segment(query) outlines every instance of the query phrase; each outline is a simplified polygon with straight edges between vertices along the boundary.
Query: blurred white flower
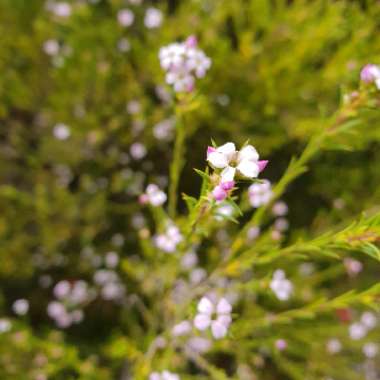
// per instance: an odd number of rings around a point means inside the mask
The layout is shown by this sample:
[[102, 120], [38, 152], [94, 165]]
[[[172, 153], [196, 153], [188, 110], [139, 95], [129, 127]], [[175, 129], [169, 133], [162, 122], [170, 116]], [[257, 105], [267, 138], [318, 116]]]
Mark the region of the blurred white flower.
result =
[[149, 7], [146, 11], [144, 19], [144, 24], [147, 28], [151, 29], [159, 27], [162, 23], [163, 19], [163, 13], [158, 9], [153, 7]]
[[174, 126], [174, 122], [175, 122], [174, 118], [170, 118], [168, 119], [162, 120], [162, 121], [156, 124], [153, 128], [153, 136], [159, 140], [168, 140], [172, 138]]
[[231, 315], [232, 308], [229, 302], [225, 298], [221, 298], [217, 303], [212, 302], [208, 297], [202, 297], [198, 304], [197, 309], [198, 312], [194, 319], [194, 326], [198, 329], [202, 331], [207, 329], [207, 328], [211, 327], [211, 332], [215, 339], [220, 339], [226, 336], [227, 332], [232, 320]]
[[192, 326], [190, 322], [186, 320], [183, 321], [175, 325], [172, 329], [172, 335], [176, 337], [179, 336], [181, 336], [189, 334], [191, 332]]
[[212, 342], [209, 339], [201, 337], [193, 337], [188, 340], [186, 344], [186, 348], [190, 350], [201, 354], [206, 352], [210, 350], [212, 346]]
[[363, 352], [366, 357], [372, 359], [370, 358], [374, 358], [379, 352], [379, 345], [371, 342], [367, 343], [363, 346]]
[[341, 343], [338, 339], [334, 338], [333, 338], [328, 341], [326, 346], [327, 350], [330, 354], [336, 354], [340, 352], [342, 348], [342, 344]]
[[105, 259], [105, 263], [106, 267], [110, 268], [114, 268], [118, 265], [119, 261], [119, 257], [117, 253], [112, 251], [107, 253], [106, 254]]
[[288, 212], [288, 207], [285, 202], [281, 201], [277, 201], [273, 206], [272, 211], [275, 216], [283, 216], [287, 214]]
[[65, 140], [69, 138], [71, 134], [70, 129], [68, 126], [62, 123], [59, 123], [54, 126], [53, 133], [54, 137], [60, 140]]
[[66, 2], [57, 2], [51, 1], [53, 2], [48, 2], [48, 9], [57, 16], [59, 17], [66, 18], [70, 16], [72, 12], [72, 8], [70, 4]]
[[272, 196], [271, 183], [267, 180], [263, 180], [263, 182], [261, 183], [255, 183], [250, 186], [248, 190], [249, 200], [249, 201], [252, 206], [253, 207], [257, 208], [268, 203], [269, 203], [270, 200]]
[[29, 302], [25, 299], [18, 299], [13, 303], [12, 308], [15, 314], [22, 316], [26, 314], [28, 314], [27, 313], [29, 309]]
[[123, 9], [118, 12], [117, 17], [119, 24], [124, 27], [128, 27], [132, 25], [134, 21], [134, 14], [131, 10], [127, 9]]
[[188, 270], [194, 267], [198, 262], [198, 258], [195, 252], [194, 252], [191, 251], [184, 254], [181, 259], [181, 267], [186, 270]]
[[370, 330], [376, 327], [378, 322], [378, 320], [375, 314], [371, 312], [367, 311], [368, 312], [364, 312], [361, 317], [361, 323], [363, 324]]
[[147, 153], [147, 149], [146, 148], [143, 144], [136, 142], [137, 143], [133, 143], [130, 148], [130, 153], [131, 157], [135, 160], [140, 160], [145, 157]]
[[122, 38], [118, 41], [117, 46], [118, 50], [123, 53], [129, 51], [131, 47], [131, 45], [128, 39], [124, 38]]
[[367, 335], [368, 331], [368, 330], [366, 327], [366, 326], [359, 322], [358, 322], [351, 324], [349, 327], [349, 334], [351, 339], [354, 340], [359, 340], [363, 338]]
[[293, 286], [291, 282], [286, 278], [285, 273], [283, 270], [279, 269], [274, 272], [273, 277], [270, 283], [270, 287], [271, 289], [279, 300], [284, 301], [288, 300], [291, 296], [293, 292]]
[[10, 331], [11, 327], [12, 327], [11, 323], [8, 319], [4, 318], [0, 318], [0, 334], [3, 333]]
[[58, 41], [54, 39], [50, 39], [46, 41], [45, 41], [43, 45], [43, 49], [45, 53], [51, 56], [54, 56], [58, 54], [60, 49], [60, 46]]
[[153, 206], [156, 207], [163, 205], [166, 202], [167, 198], [166, 194], [156, 185], [154, 184], [149, 184], [146, 189], [145, 193], [141, 195], [139, 199], [140, 203], [144, 204], [148, 203]]
[[170, 224], [166, 229], [165, 233], [159, 234], [154, 237], [154, 240], [157, 247], [158, 248], [163, 251], [167, 253], [174, 253], [178, 244], [183, 240], [183, 238], [177, 226]]

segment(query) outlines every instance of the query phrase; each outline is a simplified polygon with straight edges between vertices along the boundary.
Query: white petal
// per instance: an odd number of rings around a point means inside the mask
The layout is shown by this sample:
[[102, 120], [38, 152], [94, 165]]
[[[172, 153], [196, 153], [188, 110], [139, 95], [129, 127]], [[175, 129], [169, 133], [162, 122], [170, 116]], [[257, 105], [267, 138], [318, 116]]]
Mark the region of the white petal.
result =
[[236, 171], [236, 169], [230, 166], [227, 166], [221, 173], [221, 181], [222, 183], [227, 182], [233, 181]]
[[222, 314], [220, 315], [219, 315], [216, 321], [217, 321], [221, 324], [227, 328], [228, 328], [232, 321], [232, 319], [230, 315], [228, 314]]
[[215, 168], [221, 169], [225, 168], [228, 164], [228, 161], [227, 156], [219, 152], [213, 152], [208, 155], [207, 159], [211, 165]]
[[228, 160], [231, 160], [233, 156], [234, 156], [236, 152], [236, 148], [234, 144], [234, 143], [229, 142], [217, 148], [217, 151], [223, 154], [227, 157]]
[[218, 321], [217, 320], [212, 322], [211, 327], [212, 335], [213, 335], [215, 339], [220, 339], [226, 336], [227, 332], [227, 327]]
[[217, 305], [217, 313], [220, 314], [227, 314], [231, 313], [232, 309], [232, 308], [230, 304], [225, 298], [221, 298]]
[[240, 150], [238, 156], [238, 161], [245, 160], [247, 160], [258, 161], [259, 157], [259, 155], [255, 148], [251, 145], [247, 145]]
[[242, 175], [247, 178], [255, 178], [258, 176], [259, 172], [259, 168], [257, 162], [249, 160], [244, 159], [238, 164], [237, 169], [240, 173]]
[[202, 297], [198, 304], [197, 309], [199, 313], [201, 313], [211, 315], [214, 311], [214, 306], [212, 302], [206, 297]]
[[197, 329], [202, 330], [202, 331], [206, 329], [210, 326], [211, 320], [210, 315], [206, 314], [197, 314], [194, 319], [194, 325]]

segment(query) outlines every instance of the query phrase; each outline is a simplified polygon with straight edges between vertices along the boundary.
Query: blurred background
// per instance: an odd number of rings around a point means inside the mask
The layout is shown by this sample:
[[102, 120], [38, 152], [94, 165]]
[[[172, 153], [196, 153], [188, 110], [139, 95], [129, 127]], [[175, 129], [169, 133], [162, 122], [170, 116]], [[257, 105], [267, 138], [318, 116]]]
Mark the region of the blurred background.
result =
[[[144, 218], [137, 200], [147, 183], [154, 182], [166, 189], [174, 134], [173, 95], [167, 86], [158, 58], [159, 47], [195, 34], [199, 45], [213, 61], [207, 77], [198, 82], [201, 105], [187, 120], [188, 139], [186, 161], [180, 190], [196, 197], [201, 182], [192, 169], [205, 167], [205, 149], [212, 138], [219, 144], [232, 140], [240, 146], [248, 139], [270, 163], [265, 176], [274, 182], [279, 179], [292, 156], [300, 153], [311, 136], [323, 126], [324, 120], [338, 108], [347, 93], [357, 88], [360, 68], [368, 62], [380, 63], [380, 5], [379, 1], [191, 0], [150, 1], [146, 0], [0, 0], [0, 379], [112, 379], [122, 372], [124, 355], [134, 356], [122, 335], [139, 336], [140, 330], [128, 331], [133, 316], [125, 306], [134, 302], [133, 294], [136, 284], [127, 278], [134, 259], [140, 255], [136, 237]], [[364, 115], [362, 132], [336, 142], [311, 163], [310, 171], [291, 185], [284, 197], [290, 211], [288, 240], [314, 235], [379, 205], [380, 155], [380, 137], [379, 120], [370, 113]], [[76, 306], [70, 318], [57, 321], [54, 299], [70, 293]], [[379, 277], [378, 270], [368, 268], [368, 273], [361, 280], [364, 285]]]

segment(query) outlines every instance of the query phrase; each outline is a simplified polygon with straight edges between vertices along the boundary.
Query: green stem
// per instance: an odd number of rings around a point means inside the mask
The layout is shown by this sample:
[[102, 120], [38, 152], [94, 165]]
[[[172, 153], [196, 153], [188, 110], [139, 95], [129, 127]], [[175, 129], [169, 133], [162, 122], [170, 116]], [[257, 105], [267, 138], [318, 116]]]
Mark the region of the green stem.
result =
[[169, 197], [169, 216], [174, 219], [176, 215], [177, 200], [178, 194], [178, 187], [180, 175], [183, 167], [184, 161], [183, 156], [184, 158], [185, 147], [184, 142], [185, 144], [186, 133], [183, 121], [183, 114], [180, 112], [179, 107], [176, 107], [176, 136], [174, 145], [174, 149], [172, 162], [170, 168], [170, 174]]

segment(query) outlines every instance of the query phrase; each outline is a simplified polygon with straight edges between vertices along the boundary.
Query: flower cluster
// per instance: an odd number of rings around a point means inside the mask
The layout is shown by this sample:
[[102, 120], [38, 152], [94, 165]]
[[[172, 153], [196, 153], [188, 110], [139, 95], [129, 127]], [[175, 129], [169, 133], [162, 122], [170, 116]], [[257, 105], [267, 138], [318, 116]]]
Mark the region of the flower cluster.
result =
[[211, 65], [211, 60], [206, 56], [204, 52], [197, 47], [197, 40], [195, 36], [189, 36], [185, 42], [179, 43], [173, 43], [167, 46], [162, 47], [159, 52], [159, 57], [161, 66], [166, 72], [166, 81], [168, 84], [173, 86], [175, 92], [190, 92], [193, 90], [195, 83], [195, 78], [203, 78]]
[[81, 306], [94, 297], [86, 282], [81, 280], [77, 281], [72, 284], [64, 280], [57, 283], [54, 287], [53, 292], [58, 301], [53, 301], [48, 304], [47, 311], [48, 315], [54, 320], [58, 327], [63, 328], [68, 328], [73, 324], [80, 323], [83, 319], [84, 315]]
[[155, 243], [157, 247], [158, 248], [167, 253], [174, 253], [177, 247], [177, 246], [183, 239], [179, 229], [175, 225], [171, 224], [166, 229], [165, 233], [159, 234], [155, 236]]
[[253, 207], [257, 208], [268, 203], [269, 203], [270, 200], [272, 196], [271, 183], [267, 180], [263, 180], [263, 182], [261, 183], [255, 183], [250, 186], [248, 190], [249, 199], [250, 203]]
[[235, 184], [235, 179], [252, 179], [257, 178], [260, 172], [263, 171], [268, 163], [266, 160], [259, 160], [259, 155], [255, 148], [251, 145], [244, 146], [240, 151], [236, 150], [235, 143], [230, 142], [218, 147], [213, 147], [209, 146], [207, 150], [207, 160], [211, 167], [217, 171], [219, 175], [219, 182], [213, 191], [213, 196], [217, 201], [221, 201], [227, 198], [229, 191], [232, 190]]
[[160, 189], [157, 185], [153, 184], [149, 184], [146, 189], [145, 193], [140, 196], [139, 200], [141, 204], [149, 204], [155, 207], [160, 206], [166, 202], [167, 198], [166, 194], [162, 191]]
[[282, 301], [285, 301], [289, 299], [293, 291], [293, 284], [287, 279], [284, 271], [279, 269], [274, 272], [273, 277], [270, 283], [270, 287], [271, 289], [275, 294], [278, 299]]
[[361, 69], [360, 77], [362, 81], [363, 82], [367, 84], [372, 84], [373, 82], [380, 91], [380, 66], [372, 64], [366, 64], [368, 65], [364, 66], [362, 70]]
[[215, 339], [220, 339], [226, 336], [227, 332], [232, 320], [231, 315], [232, 308], [229, 302], [225, 298], [221, 298], [218, 302], [214, 302], [207, 297], [202, 297], [198, 304], [197, 309], [198, 312], [194, 319], [194, 325], [197, 329], [202, 331], [207, 329], [207, 328], [211, 327], [211, 332]]

